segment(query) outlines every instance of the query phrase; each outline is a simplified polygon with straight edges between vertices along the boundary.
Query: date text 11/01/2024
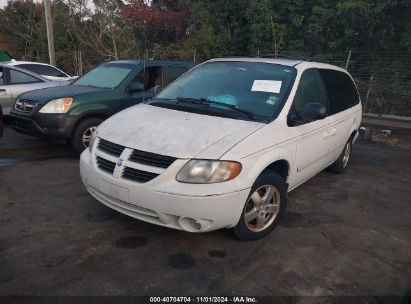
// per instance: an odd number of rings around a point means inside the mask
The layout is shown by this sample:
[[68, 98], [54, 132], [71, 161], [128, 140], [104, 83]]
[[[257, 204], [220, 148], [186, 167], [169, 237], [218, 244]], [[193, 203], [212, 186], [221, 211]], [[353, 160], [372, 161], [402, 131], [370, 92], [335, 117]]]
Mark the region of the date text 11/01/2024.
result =
[[258, 303], [258, 300], [254, 297], [245, 297], [241, 296], [229, 297], [218, 297], [203, 296], [199, 297], [150, 297], [150, 303]]

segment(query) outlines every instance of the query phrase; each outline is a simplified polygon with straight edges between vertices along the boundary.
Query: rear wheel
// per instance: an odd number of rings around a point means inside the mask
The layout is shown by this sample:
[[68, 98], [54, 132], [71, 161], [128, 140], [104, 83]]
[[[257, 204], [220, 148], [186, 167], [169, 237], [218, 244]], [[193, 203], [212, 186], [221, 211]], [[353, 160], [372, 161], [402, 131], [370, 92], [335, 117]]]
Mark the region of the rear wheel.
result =
[[245, 205], [240, 219], [236, 227], [234, 227], [234, 232], [240, 240], [255, 240], [263, 238], [271, 232], [276, 226], [283, 216], [286, 208], [287, 196], [287, 188], [284, 180], [278, 175], [272, 172], [268, 171], [262, 174], [256, 181], [251, 189], [250, 194]]
[[332, 172], [340, 174], [345, 172], [345, 171], [347, 167], [351, 156], [352, 146], [352, 139], [350, 138], [347, 142], [345, 146], [338, 159], [332, 164], [328, 167], [328, 170]]
[[84, 149], [88, 148], [92, 133], [94, 132], [97, 127], [103, 120], [99, 118], [88, 118], [80, 122], [80, 123], [76, 128], [73, 134], [72, 138], [71, 143], [75, 151], [80, 154], [84, 151]]

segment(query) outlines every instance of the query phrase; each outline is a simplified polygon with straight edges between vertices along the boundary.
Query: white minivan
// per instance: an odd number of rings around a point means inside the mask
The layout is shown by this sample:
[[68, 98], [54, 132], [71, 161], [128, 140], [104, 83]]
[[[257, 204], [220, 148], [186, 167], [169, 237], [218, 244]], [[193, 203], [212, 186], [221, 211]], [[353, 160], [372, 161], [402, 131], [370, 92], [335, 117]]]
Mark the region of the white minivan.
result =
[[249, 58], [226, 58], [210, 60], [190, 70], [167, 87], [150, 101], [124, 110], [108, 119], [98, 127], [89, 146], [81, 155], [80, 165], [81, 177], [89, 193], [102, 203], [122, 213], [146, 222], [191, 232], [204, 232], [222, 228], [232, 228], [239, 239], [246, 240], [262, 238], [271, 232], [282, 218], [286, 209], [287, 193], [326, 168], [338, 173], [344, 172], [349, 161], [353, 142], [357, 137], [362, 115], [360, 98], [351, 76], [343, 69], [323, 63], [283, 59]]

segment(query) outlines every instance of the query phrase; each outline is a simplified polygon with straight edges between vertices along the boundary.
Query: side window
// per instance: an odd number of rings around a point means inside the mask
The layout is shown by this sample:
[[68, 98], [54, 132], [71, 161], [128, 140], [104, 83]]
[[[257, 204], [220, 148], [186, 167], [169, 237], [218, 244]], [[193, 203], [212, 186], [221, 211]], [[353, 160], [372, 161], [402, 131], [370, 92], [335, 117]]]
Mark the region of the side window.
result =
[[159, 85], [164, 88], [163, 81], [162, 67], [153, 66], [151, 67], [146, 67], [145, 70], [145, 76], [144, 74], [144, 70], [143, 70], [139, 73], [137, 75], [133, 80], [132, 82], [139, 82], [144, 84], [144, 91], [147, 92], [152, 92], [155, 86]]
[[164, 86], [166, 86], [168, 85], [179, 77], [187, 71], [188, 69], [184, 67], [180, 66], [170, 66], [165, 68], [165, 81]]
[[1, 66], [0, 68], [0, 85], [4, 85], [5, 83], [5, 75], [3, 74], [3, 70]]
[[334, 70], [321, 69], [320, 73], [324, 81], [329, 101], [329, 110], [331, 115], [338, 113], [347, 109], [359, 103], [359, 96], [356, 88], [352, 80], [346, 73]]
[[41, 74], [38, 68], [38, 65], [28, 64], [17, 64], [19, 65], [15, 65], [18, 67], [41, 75]]
[[41, 80], [37, 78], [22, 72], [11, 69], [10, 70], [10, 77], [11, 83], [9, 84], [17, 84], [32, 83], [41, 82]]
[[34, 64], [21, 64], [16, 66], [31, 71], [40, 75], [52, 76], [57, 77], [66, 77], [66, 75], [57, 69], [51, 66], [46, 65]]
[[320, 74], [316, 69], [309, 69], [311, 70], [304, 71], [301, 77], [293, 103], [293, 107], [296, 112], [301, 112], [306, 104], [311, 103], [320, 103], [327, 108], [327, 102], [325, 92]]

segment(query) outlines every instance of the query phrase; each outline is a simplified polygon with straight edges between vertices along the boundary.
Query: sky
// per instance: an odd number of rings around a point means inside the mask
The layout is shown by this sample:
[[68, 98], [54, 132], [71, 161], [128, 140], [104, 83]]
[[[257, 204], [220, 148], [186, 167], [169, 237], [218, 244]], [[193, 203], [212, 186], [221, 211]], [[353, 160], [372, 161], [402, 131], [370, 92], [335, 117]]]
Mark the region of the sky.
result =
[[2, 8], [7, 4], [7, 0], [0, 0], [0, 8]]

